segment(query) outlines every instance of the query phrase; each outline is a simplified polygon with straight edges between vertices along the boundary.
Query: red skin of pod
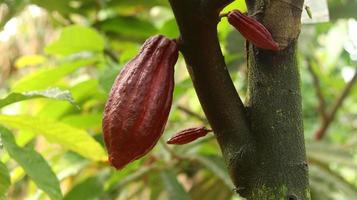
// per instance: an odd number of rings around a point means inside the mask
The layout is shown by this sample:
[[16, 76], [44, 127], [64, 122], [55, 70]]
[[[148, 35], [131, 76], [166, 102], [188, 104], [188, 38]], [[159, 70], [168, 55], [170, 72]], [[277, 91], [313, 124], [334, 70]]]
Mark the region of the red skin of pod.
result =
[[106, 104], [102, 122], [104, 137], [104, 141], [109, 154], [109, 161], [116, 169], [120, 169], [129, 163], [142, 157], [152, 149], [158, 141], [164, 130], [168, 117], [172, 103], [173, 90], [174, 86], [174, 67], [178, 57], [178, 46], [175, 42], [161, 35], [157, 35], [146, 40], [141, 49], [139, 54], [125, 65], [121, 72], [117, 77], [113, 85]]
[[233, 26], [250, 42], [259, 48], [277, 51], [279, 50], [279, 46], [277, 42], [275, 42], [270, 32], [259, 22], [253, 18], [245, 15], [239, 11], [238, 10], [234, 10], [230, 12], [229, 12], [227, 16], [228, 20], [229, 23]]
[[167, 141], [167, 144], [172, 144], [181, 145], [186, 144], [206, 135], [207, 133], [213, 131], [208, 129], [207, 129], [204, 127], [197, 127], [195, 128], [191, 128], [183, 130], [176, 134]]

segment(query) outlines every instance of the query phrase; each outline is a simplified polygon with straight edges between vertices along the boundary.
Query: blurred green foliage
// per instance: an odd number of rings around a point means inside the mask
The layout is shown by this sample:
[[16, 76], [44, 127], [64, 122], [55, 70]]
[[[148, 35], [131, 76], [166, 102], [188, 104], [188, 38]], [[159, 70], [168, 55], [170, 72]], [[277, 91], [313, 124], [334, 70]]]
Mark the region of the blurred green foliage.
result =
[[[195, 199], [216, 200], [237, 199], [214, 137], [210, 136], [183, 146], [167, 146], [165, 142], [171, 135], [185, 127], [208, 125], [181, 57], [176, 66], [174, 100], [166, 130], [161, 140], [150, 154], [117, 172], [107, 164], [101, 129], [101, 117], [108, 93], [115, 78], [127, 61], [135, 55], [144, 39], [155, 34], [162, 34], [173, 38], [178, 37], [178, 30], [172, 13], [166, 0], [60, 0], [2, 0], [0, 5], [1, 19], [0, 27], [5, 33], [14, 22], [18, 31], [7, 38], [0, 34], [2, 46], [0, 60], [1, 69], [0, 112], [0, 199], [61, 199], [70, 200], [117, 199], [121, 200], [138, 199], [167, 199], [174, 200]], [[357, 15], [348, 11], [357, 7], [354, 1], [329, 0], [332, 22], [320, 24], [302, 25], [298, 54], [301, 71], [306, 144], [310, 170], [311, 191], [313, 199], [357, 199], [357, 87], [352, 87], [322, 141], [315, 141], [314, 133], [323, 123], [318, 107], [321, 101], [316, 94], [316, 86], [310, 69], [318, 78], [327, 113], [331, 110], [340, 93], [356, 71], [357, 43], [356, 37]], [[219, 25], [218, 32], [229, 71], [239, 94], [244, 98], [246, 93], [246, 65], [244, 51], [244, 39], [228, 25], [224, 18]], [[225, 10], [238, 9], [245, 10], [244, 1], [236, 1]]]

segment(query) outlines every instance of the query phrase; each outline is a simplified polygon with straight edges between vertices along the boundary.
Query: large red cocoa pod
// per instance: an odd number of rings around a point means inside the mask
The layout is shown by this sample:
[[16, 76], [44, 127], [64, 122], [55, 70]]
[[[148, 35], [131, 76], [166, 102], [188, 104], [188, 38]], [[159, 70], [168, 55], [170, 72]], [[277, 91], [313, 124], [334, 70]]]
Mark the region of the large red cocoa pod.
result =
[[103, 119], [103, 127], [104, 139], [109, 155], [109, 161], [115, 168], [120, 169], [129, 163], [142, 157], [152, 149], [162, 134], [168, 117], [172, 102], [174, 82], [174, 66], [178, 57], [178, 48], [175, 42], [163, 36], [159, 35], [150, 38], [144, 43], [138, 55], [126, 64], [116, 79], [110, 93], [109, 98], [106, 104]]

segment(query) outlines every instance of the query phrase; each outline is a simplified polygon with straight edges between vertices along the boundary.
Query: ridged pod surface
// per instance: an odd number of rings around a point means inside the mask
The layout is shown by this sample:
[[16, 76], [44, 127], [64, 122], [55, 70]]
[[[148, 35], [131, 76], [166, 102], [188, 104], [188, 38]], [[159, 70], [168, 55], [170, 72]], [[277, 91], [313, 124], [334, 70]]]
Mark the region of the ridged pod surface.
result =
[[142, 157], [152, 149], [162, 134], [168, 117], [172, 102], [174, 83], [174, 66], [178, 57], [178, 48], [176, 42], [160, 35], [156, 35], [146, 40], [137, 56], [127, 63], [117, 77], [113, 85], [106, 104], [102, 122], [105, 144], [109, 154], [109, 161], [116, 169], [120, 169], [129, 163]]
[[275, 42], [270, 32], [259, 22], [253, 18], [245, 15], [238, 10], [234, 10], [229, 12], [227, 16], [228, 20], [229, 23], [233, 26], [250, 42], [256, 46], [260, 48], [265, 49], [277, 51], [279, 50], [279, 46], [277, 42]]
[[176, 134], [167, 141], [167, 144], [174, 144], [179, 145], [186, 144], [206, 135], [208, 134], [206, 133], [213, 131], [205, 128], [206, 127], [200, 126], [202, 127], [198, 127], [186, 129]]

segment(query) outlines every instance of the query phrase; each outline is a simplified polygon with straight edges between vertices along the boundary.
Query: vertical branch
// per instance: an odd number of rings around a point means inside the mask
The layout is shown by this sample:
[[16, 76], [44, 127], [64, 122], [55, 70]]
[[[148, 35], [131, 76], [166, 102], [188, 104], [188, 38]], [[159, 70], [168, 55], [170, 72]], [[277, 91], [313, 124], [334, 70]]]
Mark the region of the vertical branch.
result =
[[308, 177], [308, 168], [306, 158], [303, 129], [300, 77], [297, 61], [296, 54], [297, 41], [300, 30], [300, 21], [303, 3], [303, 0], [272, 0], [268, 1], [264, 0], [246, 0], [248, 8], [248, 13], [258, 13], [257, 17], [272, 34], [273, 38], [278, 42], [281, 49], [279, 52], [266, 51], [258, 48], [251, 44], [248, 47], [249, 58], [248, 75], [248, 88], [251, 131], [254, 135], [256, 141], [257, 163], [255, 175], [251, 180], [251, 191], [247, 199], [277, 199], [300, 200], [310, 199]]
[[255, 158], [253, 141], [246, 115], [246, 110], [234, 86], [227, 69], [220, 47], [217, 34], [217, 24], [219, 21], [219, 13], [222, 8], [234, 0], [169, 0], [180, 30], [179, 48], [184, 57], [197, 94], [206, 116], [215, 134], [221, 149], [230, 174], [234, 183], [237, 188], [247, 188], [247, 184]]

